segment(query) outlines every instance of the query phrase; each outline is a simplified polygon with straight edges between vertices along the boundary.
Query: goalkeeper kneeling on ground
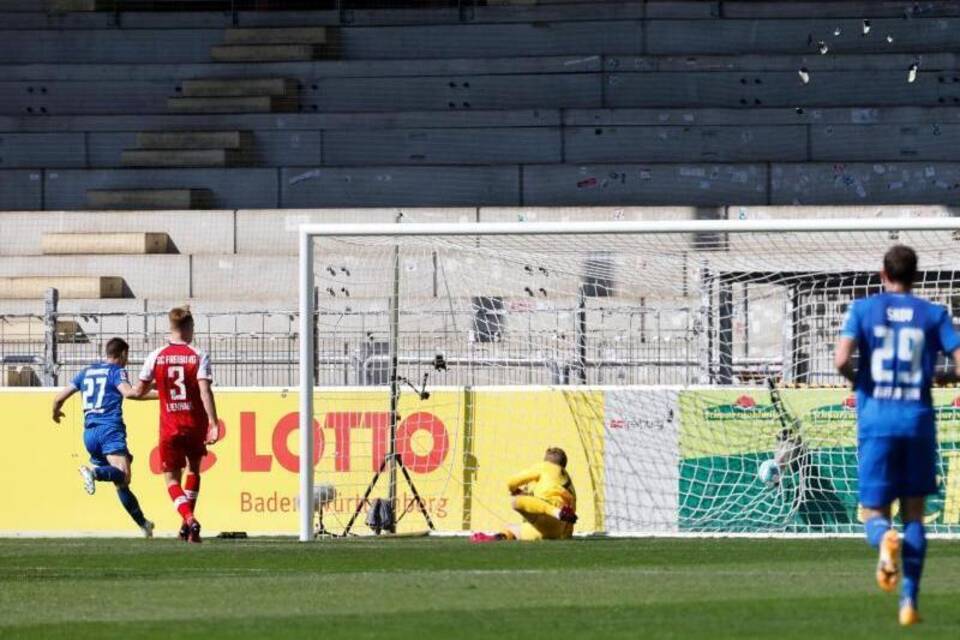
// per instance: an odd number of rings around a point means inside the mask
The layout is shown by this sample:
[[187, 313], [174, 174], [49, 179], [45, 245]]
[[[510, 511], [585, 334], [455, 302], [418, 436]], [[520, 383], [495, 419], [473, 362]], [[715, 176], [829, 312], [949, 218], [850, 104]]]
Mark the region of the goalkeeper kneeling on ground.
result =
[[566, 471], [567, 457], [563, 449], [552, 447], [547, 449], [543, 461], [512, 477], [508, 482], [508, 489], [512, 497], [512, 508], [524, 518], [523, 524], [509, 526], [498, 534], [474, 533], [471, 542], [489, 542], [503, 540], [533, 541], [547, 539], [564, 539], [571, 538], [576, 520], [576, 495], [572, 480]]

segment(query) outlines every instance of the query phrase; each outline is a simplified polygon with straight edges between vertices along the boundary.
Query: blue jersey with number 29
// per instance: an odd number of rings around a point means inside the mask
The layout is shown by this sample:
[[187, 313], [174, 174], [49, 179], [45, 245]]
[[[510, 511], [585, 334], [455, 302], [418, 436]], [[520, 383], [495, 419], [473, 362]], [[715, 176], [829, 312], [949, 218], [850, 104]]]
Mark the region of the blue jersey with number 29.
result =
[[859, 348], [859, 363], [855, 386], [857, 398], [859, 437], [909, 437], [930, 435], [935, 432], [934, 415], [931, 392], [939, 352], [951, 353], [960, 347], [960, 340], [954, 330], [951, 317], [945, 308], [909, 294], [883, 293], [856, 301], [851, 305], [841, 335], [853, 339]]
[[123, 396], [117, 387], [122, 383], [129, 383], [128, 373], [124, 368], [112, 363], [97, 363], [83, 369], [74, 377], [72, 384], [81, 395], [86, 427], [123, 424], [122, 411]]

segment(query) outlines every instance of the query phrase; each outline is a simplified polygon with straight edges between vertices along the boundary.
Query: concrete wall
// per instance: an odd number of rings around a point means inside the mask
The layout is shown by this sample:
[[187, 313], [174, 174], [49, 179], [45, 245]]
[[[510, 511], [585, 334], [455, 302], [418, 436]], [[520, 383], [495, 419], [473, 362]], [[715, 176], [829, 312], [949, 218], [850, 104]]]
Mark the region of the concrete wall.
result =
[[[643, 162], [912, 161], [916, 160], [951, 161], [960, 159], [960, 128], [945, 111], [940, 120], [882, 124], [809, 124], [809, 119], [794, 117], [794, 124], [751, 123], [751, 117], [732, 118], [729, 125], [699, 125], [692, 121], [688, 123], [647, 124], [644, 117], [617, 116], [618, 126], [486, 126], [447, 128], [377, 128], [349, 122], [344, 129], [305, 130], [253, 130], [252, 165], [261, 167], [434, 165], [521, 164], [613, 162]], [[101, 168], [118, 167], [123, 150], [137, 147], [136, 131], [103, 132], [71, 133], [0, 133], [0, 168]], [[594, 111], [591, 118], [602, 123], [610, 112]], [[583, 122], [591, 119], [585, 111], [583, 116], [570, 121]], [[668, 110], [663, 116], [681, 115]]]
[[[956, 197], [960, 145], [960, 85], [956, 49], [960, 12], [955, 3], [658, 2], [609, 4], [580, 3], [534, 6], [476, 7], [459, 14], [448, 9], [327, 12], [240, 12], [240, 25], [340, 24], [340, 60], [225, 66], [210, 63], [209, 47], [222, 41], [230, 15], [123, 13], [118, 25], [110, 13], [55, 15], [17, 10], [0, 13], [0, 159], [0, 209], [82, 210], [88, 189], [165, 187], [210, 189], [217, 208], [604, 205], [624, 207], [649, 204], [709, 207], [779, 203], [951, 203]], [[251, 130], [254, 141], [253, 167], [224, 170], [115, 170], [123, 150], [136, 145], [136, 131], [191, 129]], [[172, 116], [161, 113], [184, 79], [226, 75], [288, 77], [300, 81], [302, 114]], [[907, 82], [907, 66], [921, 62], [916, 82]], [[871, 16], [871, 34], [862, 34], [862, 17]], [[826, 56], [816, 52], [821, 39], [831, 48]], [[801, 66], [810, 72], [810, 83], [799, 80]]]
[[17, 170], [0, 170], [0, 210], [39, 210], [44, 208], [43, 187], [43, 172], [39, 171]]
[[808, 85], [802, 82], [796, 69], [789, 72], [756, 72], [752, 73], [700, 72], [613, 73], [606, 78], [605, 106], [617, 108], [632, 107], [668, 107], [680, 105], [691, 107], [797, 107], [869, 105], [874, 106], [917, 105], [938, 105], [940, 98], [952, 93], [939, 82], [937, 75], [920, 73], [914, 83], [907, 83], [907, 68], [870, 73], [839, 71], [811, 71]]
[[[846, 20], [824, 19], [801, 20], [778, 19], [771, 17], [764, 19], [683, 20], [662, 20], [648, 25], [647, 53], [666, 55], [772, 53], [817, 53], [817, 41], [823, 40], [836, 51], [901, 51], [905, 52], [949, 50], [955, 45], [956, 31], [960, 24], [958, 18], [919, 18], [907, 20], [902, 17], [872, 19], [869, 37], [862, 36], [862, 20], [852, 16]], [[841, 36], [833, 36], [837, 27], [841, 28]], [[893, 36], [893, 42], [885, 42], [886, 35]]]
[[86, 209], [86, 192], [91, 189], [182, 188], [199, 188], [210, 189], [214, 195], [214, 206], [224, 208], [239, 208], [244, 206], [275, 207], [279, 201], [278, 195], [277, 170], [273, 169], [130, 169], [126, 170], [49, 170], [45, 172], [44, 202], [47, 208], [57, 210]]
[[[825, 40], [836, 50], [851, 52], [877, 51], [902, 52], [951, 50], [960, 18], [913, 15], [909, 21], [899, 17], [873, 19], [871, 37], [861, 37], [859, 16], [852, 14], [846, 19], [780, 19], [770, 16], [760, 19], [735, 18], [711, 19], [651, 19], [646, 22], [596, 9], [592, 20], [571, 20], [544, 14], [538, 7], [517, 18], [522, 21], [496, 23], [410, 24], [399, 26], [341, 26], [340, 56], [354, 59], [525, 56], [567, 54], [642, 54], [665, 55], [775, 53], [816, 53], [816, 41]], [[209, 46], [222, 42], [223, 21], [200, 18], [196, 26], [213, 28], [185, 28], [184, 19], [168, 18], [175, 28], [111, 28], [106, 19], [90, 25], [97, 30], [36, 28], [10, 27], [0, 38], [0, 58], [14, 62], [54, 62], [68, 59], [78, 62], [105, 62], [135, 55], [160, 62], [183, 63], [209, 61]], [[288, 17], [302, 27], [303, 17], [294, 13]], [[283, 16], [272, 16], [275, 23], [284, 23]], [[260, 22], [271, 20], [271, 16], [260, 16]], [[841, 36], [834, 36], [835, 28], [841, 27]]]
[[[0, 259], [12, 256], [35, 256], [41, 254], [41, 239], [44, 233], [151, 232], [167, 232], [179, 254], [232, 254], [235, 250], [236, 215], [234, 211], [203, 211], [128, 212], [120, 211], [93, 212], [57, 211], [36, 212], [32, 211], [11, 211], [0, 214]], [[65, 256], [64, 261], [68, 262], [72, 259]]]
[[129, 288], [127, 297], [142, 298], [185, 299], [190, 297], [190, 257], [178, 255], [149, 255], [142, 256], [5, 256], [0, 262], [0, 276], [8, 277], [12, 276], [61, 275], [122, 277]]
[[87, 189], [203, 188], [212, 190], [215, 207], [237, 209], [253, 204], [261, 208], [526, 206], [631, 206], [654, 205], [717, 207], [733, 204], [950, 204], [960, 191], [960, 163], [941, 161], [915, 162], [832, 162], [756, 163], [609, 163], [452, 166], [448, 165], [364, 167], [288, 167], [280, 169], [47, 170], [43, 171], [0, 170], [0, 210], [79, 210], [87, 208]]
[[[462, 12], [452, 7], [435, 7], [415, 9], [346, 10], [342, 13], [331, 10], [315, 10], [308, 13], [288, 11], [238, 11], [236, 18], [241, 26], [364, 25], [447, 24], [461, 21], [470, 23], [527, 22], [541, 20], [653, 19], [674, 18], [698, 19], [717, 18], [759, 18], [772, 19], [795, 18], [886, 18], [957, 17], [960, 13], [955, 3], [945, 0], [926, 1], [922, 3], [906, 0], [875, 2], [864, 0], [809, 1], [705, 0], [693, 2], [682, 0], [657, 0], [610, 3], [599, 11], [595, 4], [582, 0], [481, 6], [467, 6]], [[43, 28], [82, 29], [116, 27], [112, 15], [100, 13], [47, 13], [37, 0], [5, 0], [0, 9], [0, 15], [11, 28]], [[120, 14], [122, 28], [223, 28], [233, 24], [233, 16], [225, 12], [211, 11], [182, 14], [167, 12], [133, 12]]]
[[305, 110], [324, 111], [384, 111], [429, 110], [554, 108], [558, 107], [585, 108], [604, 106], [601, 74], [570, 74], [566, 75], [533, 75], [467, 76], [466, 80], [455, 81], [442, 78], [333, 78], [316, 80], [317, 92], [301, 99]]
[[770, 201], [775, 204], [863, 204], [873, 202], [908, 204], [935, 203], [954, 203], [960, 193], [960, 163], [822, 163], [773, 165], [771, 176]]
[[544, 206], [585, 205], [678, 205], [711, 206], [736, 202], [754, 204], [767, 203], [766, 188], [768, 168], [764, 165], [724, 165], [718, 164], [650, 165], [618, 164], [604, 165], [535, 165], [524, 167], [523, 190], [524, 204]]
[[[873, 70], [809, 69], [810, 82], [804, 85], [797, 71], [807, 63], [796, 60], [790, 70], [669, 70], [647, 69], [624, 71], [612, 66], [605, 72], [506, 72], [494, 75], [470, 70], [452, 75], [385, 75], [386, 69], [369, 77], [318, 77], [307, 68], [290, 76], [303, 86], [298, 107], [305, 112], [387, 112], [428, 110], [443, 111], [548, 108], [588, 109], [645, 107], [660, 108], [706, 108], [801, 107], [951, 105], [960, 103], [960, 89], [954, 80], [956, 70], [923, 68], [913, 83], [906, 82], [910, 61]], [[0, 82], [0, 115], [45, 117], [52, 115], [160, 115], [167, 112], [167, 97], [177, 95], [177, 80], [112, 80], [67, 81], [59, 80]]]
[[176, 83], [170, 81], [143, 82], [132, 81], [106, 82], [86, 81], [0, 82], [0, 115], [19, 115], [23, 114], [39, 116], [58, 114], [135, 114], [162, 113], [166, 111], [166, 98], [175, 94]]
[[610, 127], [570, 127], [563, 130], [565, 160], [570, 163], [609, 162], [686, 162], [693, 161], [746, 162], [758, 160], [805, 160], [807, 155], [807, 129], [804, 125], [761, 126], [734, 127], [666, 126]]
[[284, 168], [281, 173], [279, 206], [285, 208], [349, 206], [380, 207], [399, 206], [462, 206], [519, 204], [521, 200], [520, 168], [516, 166], [467, 166], [323, 168]]
[[426, 164], [485, 164], [562, 162], [562, 142], [559, 128], [537, 128], [432, 129], [357, 130], [353, 131], [333, 131], [325, 133], [323, 141], [323, 161], [329, 165]]
[[[0, 276], [37, 275], [121, 276], [126, 281], [129, 299], [112, 301], [64, 301], [66, 311], [138, 311], [164, 308], [188, 299], [206, 313], [245, 310], [289, 310], [295, 308], [297, 279], [297, 228], [305, 222], [393, 222], [401, 212], [406, 222], [621, 220], [725, 218], [754, 219], [784, 219], [806, 217], [858, 217], [949, 216], [958, 213], [951, 208], [918, 206], [782, 207], [743, 204], [720, 209], [687, 207], [561, 207], [557, 208], [513, 207], [433, 209], [341, 209], [302, 211], [259, 210], [143, 213], [135, 212], [11, 212], [0, 214]], [[383, 291], [383, 253], [346, 246], [318, 256], [315, 269], [327, 305], [349, 304], [356, 310], [368, 306], [367, 298]], [[46, 231], [85, 232], [95, 231], [166, 231], [180, 251], [180, 255], [116, 256], [38, 256], [40, 235]], [[502, 265], [491, 271], [479, 261], [470, 273], [446, 275], [482, 281], [486, 287], [523, 298], [525, 279]], [[647, 283], [645, 293], [663, 304], [683, 288], [684, 268], [677, 267]], [[435, 284], [431, 277], [410, 278], [405, 295], [432, 298]], [[528, 281], [556, 292], [573, 291], [576, 282], [536, 275]], [[40, 301], [2, 301], [0, 314], [39, 312]], [[430, 252], [424, 250], [417, 261], [404, 261], [405, 270], [429, 275], [435, 269]], [[710, 256], [718, 267], [742, 264], [749, 242], [739, 254]], [[848, 264], [861, 268], [875, 258], [872, 252], [847, 255]], [[327, 275], [326, 266], [348, 264], [352, 270], [350, 278]], [[812, 254], [819, 247], [816, 235], [790, 242], [795, 253], [809, 239]], [[779, 268], [780, 252], [767, 253], [766, 262], [772, 269]], [[350, 298], [340, 299], [339, 286], [348, 286]], [[810, 256], [811, 264], [822, 268], [822, 257]], [[664, 265], [646, 265], [643, 269], [663, 269]], [[335, 288], [334, 294], [326, 292], [327, 285]]]

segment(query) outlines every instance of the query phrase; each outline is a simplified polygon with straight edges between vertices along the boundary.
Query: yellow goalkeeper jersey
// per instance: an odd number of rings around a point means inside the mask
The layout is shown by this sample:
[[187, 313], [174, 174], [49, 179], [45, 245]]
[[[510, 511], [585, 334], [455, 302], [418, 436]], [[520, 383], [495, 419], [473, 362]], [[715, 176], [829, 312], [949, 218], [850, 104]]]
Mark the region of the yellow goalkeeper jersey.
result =
[[532, 495], [548, 502], [558, 507], [567, 506], [576, 511], [576, 494], [572, 480], [565, 470], [558, 465], [547, 461], [542, 461], [510, 478], [508, 482], [508, 488], [512, 493], [527, 485], [532, 485]]

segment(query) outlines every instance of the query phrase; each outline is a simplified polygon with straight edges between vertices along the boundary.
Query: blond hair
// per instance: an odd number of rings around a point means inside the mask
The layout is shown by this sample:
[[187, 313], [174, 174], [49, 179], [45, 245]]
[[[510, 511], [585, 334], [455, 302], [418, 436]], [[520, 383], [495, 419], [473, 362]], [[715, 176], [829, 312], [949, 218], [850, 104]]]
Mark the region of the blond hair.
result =
[[189, 305], [184, 305], [183, 306], [172, 308], [168, 314], [171, 330], [183, 331], [193, 325], [193, 317]]

